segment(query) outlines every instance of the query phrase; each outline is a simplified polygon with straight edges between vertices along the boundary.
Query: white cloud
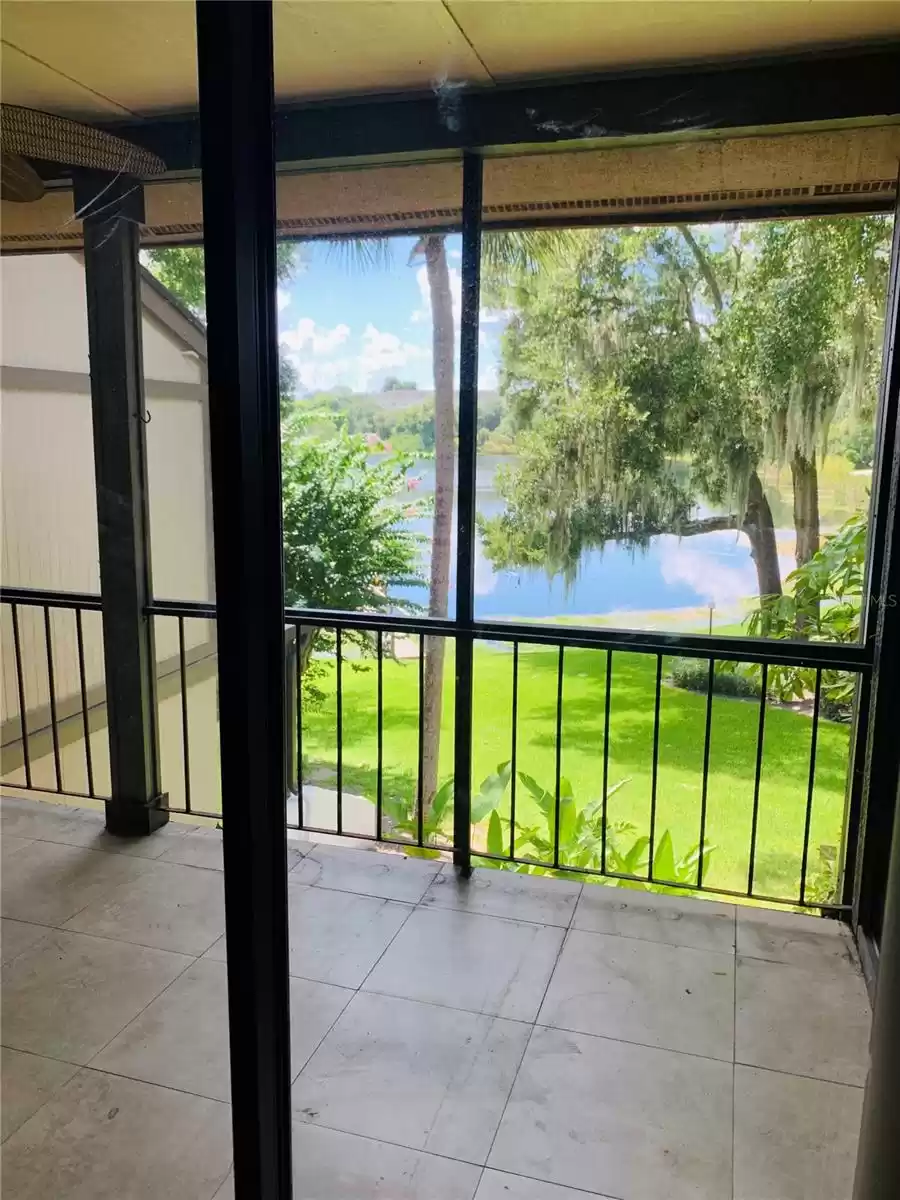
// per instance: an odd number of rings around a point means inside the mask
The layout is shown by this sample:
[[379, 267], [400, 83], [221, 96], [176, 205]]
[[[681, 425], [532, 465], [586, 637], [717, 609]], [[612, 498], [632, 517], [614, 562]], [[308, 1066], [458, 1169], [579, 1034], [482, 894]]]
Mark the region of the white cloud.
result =
[[362, 337], [362, 349], [357, 361], [359, 370], [359, 389], [364, 391], [369, 387], [372, 377], [383, 371], [394, 370], [404, 367], [412, 363], [420, 363], [430, 358], [430, 352], [426, 347], [403, 341], [398, 335], [379, 330], [370, 322], [365, 328]]
[[293, 352], [305, 351], [317, 356], [330, 354], [347, 340], [350, 334], [350, 327], [342, 323], [330, 329], [317, 326], [312, 318], [303, 317], [297, 322], [296, 329], [280, 332], [280, 341]]
[[279, 313], [285, 310], [291, 304], [291, 297], [288, 291], [278, 286], [276, 294], [277, 304], [277, 309]]
[[300, 390], [310, 392], [327, 391], [340, 384], [347, 384], [353, 375], [355, 364], [353, 360], [348, 358], [320, 359], [302, 358], [296, 354], [288, 354], [286, 357], [296, 369]]

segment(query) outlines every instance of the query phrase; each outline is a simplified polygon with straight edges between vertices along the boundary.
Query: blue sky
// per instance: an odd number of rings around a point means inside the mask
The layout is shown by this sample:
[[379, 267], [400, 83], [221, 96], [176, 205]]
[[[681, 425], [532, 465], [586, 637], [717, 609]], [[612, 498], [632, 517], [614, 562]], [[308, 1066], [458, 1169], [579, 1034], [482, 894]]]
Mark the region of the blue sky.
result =
[[[358, 392], [379, 392], [386, 377], [393, 374], [426, 390], [432, 390], [431, 317], [424, 261], [409, 261], [417, 238], [401, 237], [388, 240], [389, 263], [363, 268], [353, 263], [347, 253], [323, 243], [306, 243], [297, 249], [298, 266], [292, 279], [278, 289], [279, 334], [284, 350], [298, 371], [301, 392], [323, 390], [342, 385]], [[483, 311], [480, 334], [479, 379], [481, 388], [496, 388], [499, 338], [504, 322], [502, 314]], [[461, 238], [450, 235], [447, 245], [458, 349], [460, 289]]]

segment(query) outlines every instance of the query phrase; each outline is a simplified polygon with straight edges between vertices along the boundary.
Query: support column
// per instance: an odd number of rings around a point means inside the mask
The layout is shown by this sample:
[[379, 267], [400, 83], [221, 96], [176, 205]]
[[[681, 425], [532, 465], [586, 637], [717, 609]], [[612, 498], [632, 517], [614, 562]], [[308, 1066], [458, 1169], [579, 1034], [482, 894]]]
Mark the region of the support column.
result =
[[900, 207], [895, 214], [888, 310], [885, 325], [881, 414], [874, 520], [871, 524], [874, 614], [870, 609], [868, 626], [874, 626], [874, 661], [865, 781], [866, 793], [855, 912], [857, 936], [864, 938], [867, 949], [877, 947], [877, 970], [869, 1065], [853, 1195], [854, 1200], [892, 1200], [900, 1194], [900, 809], [900, 746], [897, 735], [900, 724], [900, 421]]
[[280, 427], [277, 345], [272, 4], [266, 0], [199, 0], [196, 6], [202, 165], [212, 486], [216, 571], [225, 906], [235, 1200], [290, 1200], [292, 1189], [286, 831], [284, 591], [282, 565]]
[[166, 797], [161, 795], [156, 704], [156, 660], [152, 621], [145, 608], [152, 595], [146, 469], [144, 388], [142, 354], [139, 249], [139, 224], [143, 219], [143, 195], [139, 180], [86, 170], [75, 180], [75, 208], [83, 218], [93, 431], [99, 535], [99, 554], [112, 798], [106, 802], [106, 823], [111, 834], [147, 835], [168, 821]]
[[871, 1063], [867, 1080], [853, 1196], [855, 1200], [894, 1200], [900, 1193], [900, 825], [895, 815], [893, 842], [884, 921], [881, 940], [875, 1009], [870, 1044]]

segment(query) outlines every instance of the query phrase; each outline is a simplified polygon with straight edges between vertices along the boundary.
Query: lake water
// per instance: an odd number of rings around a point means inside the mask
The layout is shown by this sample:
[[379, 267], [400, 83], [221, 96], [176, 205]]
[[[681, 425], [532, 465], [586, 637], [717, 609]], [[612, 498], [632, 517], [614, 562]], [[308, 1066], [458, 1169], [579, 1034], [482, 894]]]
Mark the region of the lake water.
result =
[[[480, 619], [515, 617], [526, 619], [596, 617], [625, 627], [707, 629], [712, 616], [713, 625], [738, 621], [756, 592], [756, 573], [746, 535], [728, 530], [684, 538], [671, 535], [654, 536], [644, 551], [616, 541], [582, 556], [576, 579], [568, 585], [562, 578], [550, 579], [541, 568], [495, 570], [484, 554], [480, 541], [476, 546], [475, 583], [475, 616]], [[844, 467], [832, 477], [825, 471], [820, 486], [823, 532], [836, 527], [864, 502], [869, 479], [848, 473]], [[784, 479], [768, 478], [766, 484], [775, 519], [782, 578], [794, 568], [794, 532], [792, 527], [789, 471]], [[511, 459], [481, 455], [478, 462], [476, 507], [480, 515], [492, 516], [504, 510], [495, 487], [496, 471]], [[432, 461], [418, 462], [410, 472], [418, 496], [433, 493], [434, 474]], [[425, 589], [398, 589], [398, 593], [425, 604]], [[430, 536], [431, 519], [412, 523], [421, 532]], [[705, 516], [718, 511], [699, 501], [696, 515]], [[450, 610], [452, 614], [455, 595], [451, 581]]]

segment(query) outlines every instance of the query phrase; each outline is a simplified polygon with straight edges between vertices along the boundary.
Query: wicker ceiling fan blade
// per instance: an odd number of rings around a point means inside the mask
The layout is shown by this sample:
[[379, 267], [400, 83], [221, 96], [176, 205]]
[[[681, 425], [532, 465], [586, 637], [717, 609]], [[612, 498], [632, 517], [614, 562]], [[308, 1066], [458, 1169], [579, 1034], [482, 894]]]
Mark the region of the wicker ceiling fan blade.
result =
[[44, 195], [44, 185], [37, 173], [20, 155], [3, 151], [0, 157], [0, 199], [23, 203], [39, 200]]
[[159, 175], [165, 172], [165, 163], [159, 156], [120, 137], [76, 121], [20, 106], [3, 104], [0, 108], [0, 146], [4, 152], [74, 167], [81, 167], [111, 172], [120, 172], [140, 177]]

